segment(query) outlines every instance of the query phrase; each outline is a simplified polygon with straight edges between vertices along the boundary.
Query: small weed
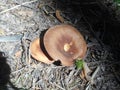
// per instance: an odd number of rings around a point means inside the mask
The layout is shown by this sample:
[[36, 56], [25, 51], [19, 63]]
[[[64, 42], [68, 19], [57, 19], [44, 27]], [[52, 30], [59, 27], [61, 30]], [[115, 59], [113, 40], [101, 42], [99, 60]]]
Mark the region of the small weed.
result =
[[83, 62], [83, 60], [78, 58], [75, 62], [75, 64], [77, 68], [78, 69], [82, 69], [83, 67], [84, 60]]

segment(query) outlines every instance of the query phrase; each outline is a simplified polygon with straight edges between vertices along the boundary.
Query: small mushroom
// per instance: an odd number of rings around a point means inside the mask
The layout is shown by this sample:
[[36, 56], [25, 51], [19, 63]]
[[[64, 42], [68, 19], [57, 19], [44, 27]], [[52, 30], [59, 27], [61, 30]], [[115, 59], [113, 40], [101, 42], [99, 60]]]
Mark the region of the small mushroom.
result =
[[40, 45], [40, 38], [37, 38], [33, 40], [30, 45], [30, 52], [33, 58], [34, 58], [39, 61], [43, 62], [47, 64], [50, 64], [54, 62], [50, 60], [49, 59], [43, 52]]
[[84, 57], [86, 53], [87, 47], [86, 43], [83, 37], [79, 31], [75, 28], [69, 25], [57, 25], [53, 27], [52, 27], [49, 29], [48, 30], [45, 34], [43, 39], [45, 48], [48, 53], [52, 58], [56, 60], [60, 60], [62, 64], [63, 65], [68, 66], [72, 66], [74, 64], [74, 60], [76, 60], [78, 58], [82, 58]]

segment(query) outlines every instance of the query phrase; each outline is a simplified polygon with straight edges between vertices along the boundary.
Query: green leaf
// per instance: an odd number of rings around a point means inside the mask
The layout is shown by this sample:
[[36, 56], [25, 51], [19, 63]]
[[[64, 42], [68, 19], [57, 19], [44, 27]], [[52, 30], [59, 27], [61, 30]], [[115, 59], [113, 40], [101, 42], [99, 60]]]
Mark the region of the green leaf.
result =
[[85, 62], [81, 59], [77, 59], [75, 62], [75, 64], [77, 68], [78, 69], [82, 69], [83, 67], [83, 63]]

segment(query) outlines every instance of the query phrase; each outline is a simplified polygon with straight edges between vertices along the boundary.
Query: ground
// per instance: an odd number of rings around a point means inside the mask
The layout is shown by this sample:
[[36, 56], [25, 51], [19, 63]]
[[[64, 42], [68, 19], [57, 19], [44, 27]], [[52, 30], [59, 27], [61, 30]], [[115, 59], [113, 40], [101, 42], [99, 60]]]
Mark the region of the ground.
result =
[[[120, 46], [119, 41], [119, 35], [118, 31], [119, 25], [119, 15], [115, 13], [120, 10], [116, 10], [114, 3], [110, 0], [101, 0], [96, 1], [96, 0], [87, 1], [87, 0], [79, 2], [79, 0], [71, 1], [73, 0], [58, 0], [60, 1], [54, 0], [0, 0], [0, 52], [1, 50], [0, 56], [4, 55], [0, 61], [0, 90], [120, 90], [120, 73], [119, 66], [120, 68], [119, 54], [120, 50], [119, 49]], [[88, 50], [87, 48], [87, 53], [84, 59], [91, 71], [87, 76], [92, 77], [88, 80], [83, 79], [80, 75], [82, 70], [80, 69], [76, 69], [76, 65], [69, 67], [61, 66], [57, 66], [53, 64], [49, 65], [37, 61], [31, 57], [29, 47], [32, 40], [40, 35], [41, 31], [46, 30], [54, 25], [63, 24], [70, 24], [77, 28], [81, 32], [85, 39], [87, 44]], [[56, 10], [60, 11], [60, 15], [56, 16]], [[111, 34], [112, 31], [112, 36]]]

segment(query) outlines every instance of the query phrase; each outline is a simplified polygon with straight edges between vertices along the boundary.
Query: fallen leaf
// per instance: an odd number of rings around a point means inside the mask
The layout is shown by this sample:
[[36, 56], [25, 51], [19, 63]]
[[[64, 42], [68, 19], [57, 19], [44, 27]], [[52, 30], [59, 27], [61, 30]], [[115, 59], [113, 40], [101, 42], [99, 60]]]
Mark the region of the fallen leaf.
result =
[[83, 69], [80, 74], [81, 79], [86, 81], [85, 75], [83, 71]]
[[61, 11], [60, 10], [56, 10], [56, 14], [55, 12], [57, 18], [60, 22], [64, 23], [64, 18], [60, 15]]
[[90, 76], [87, 76], [89, 75], [87, 74], [92, 72], [87, 65], [87, 63], [85, 61], [83, 64], [83, 69], [80, 75], [81, 78], [83, 79], [90, 80]]

